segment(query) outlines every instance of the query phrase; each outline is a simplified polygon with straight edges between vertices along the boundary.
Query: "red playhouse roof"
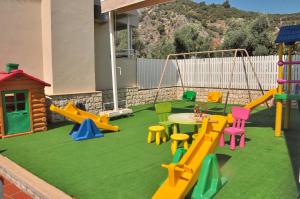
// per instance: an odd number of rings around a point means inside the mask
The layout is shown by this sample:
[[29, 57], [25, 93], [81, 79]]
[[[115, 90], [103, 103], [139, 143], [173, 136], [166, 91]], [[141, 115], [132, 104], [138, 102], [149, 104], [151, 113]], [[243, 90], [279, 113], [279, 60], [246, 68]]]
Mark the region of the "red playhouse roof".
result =
[[17, 75], [22, 75], [27, 77], [32, 80], [37, 82], [45, 86], [51, 86], [51, 85], [37, 78], [23, 72], [23, 70], [19, 70], [19, 69], [17, 70], [13, 70], [9, 73], [4, 72], [0, 72], [0, 83], [8, 79], [16, 76]]

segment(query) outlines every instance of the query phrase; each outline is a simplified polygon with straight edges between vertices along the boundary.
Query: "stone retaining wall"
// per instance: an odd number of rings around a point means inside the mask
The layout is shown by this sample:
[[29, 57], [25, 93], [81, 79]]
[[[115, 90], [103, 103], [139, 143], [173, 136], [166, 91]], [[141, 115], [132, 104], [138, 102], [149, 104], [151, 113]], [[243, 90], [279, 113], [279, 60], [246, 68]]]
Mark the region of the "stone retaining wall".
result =
[[[148, 104], [153, 103], [157, 90], [158, 89], [154, 89], [140, 90], [136, 87], [132, 88], [130, 88], [118, 89], [118, 94], [119, 106], [122, 107], [128, 107], [143, 104]], [[158, 101], [167, 101], [176, 100], [178, 99], [177, 94], [177, 89], [176, 87], [172, 87], [170, 88], [164, 88], [162, 89], [158, 98]], [[106, 104], [107, 103], [111, 103], [113, 100], [112, 90], [106, 90], [102, 91], [103, 95], [103, 99], [104, 107], [102, 108], [107, 109], [112, 108], [113, 104]]]
[[[49, 108], [51, 103], [57, 106], [63, 108], [70, 99], [75, 103], [79, 103], [83, 104], [85, 109], [89, 112], [95, 114], [99, 114], [100, 111], [107, 110], [111, 110], [113, 107], [113, 95], [112, 90], [105, 90], [101, 91], [86, 93], [58, 95], [54, 95], [48, 96], [47, 104]], [[136, 87], [131, 88], [126, 88], [118, 89], [119, 107], [121, 108], [144, 104], [148, 104], [153, 103], [157, 90], [158, 89], [150, 89], [140, 90]], [[183, 89], [180, 87], [171, 87], [169, 88], [162, 88], [159, 93], [157, 102], [165, 101], [180, 100], [183, 93]], [[229, 91], [228, 104], [247, 104], [249, 100], [248, 90], [242, 90], [233, 89]], [[186, 88], [185, 90], [192, 90], [197, 92], [197, 101], [207, 102], [207, 96], [210, 91], [219, 91], [223, 93], [222, 102], [225, 103], [227, 89], [207, 88], [202, 88], [197, 87], [193, 88]], [[64, 120], [63, 116], [49, 112], [49, 121], [55, 122]], [[257, 90], [251, 90], [251, 100], [255, 99], [261, 96], [261, 91]], [[268, 102], [270, 106], [273, 105], [273, 99]]]

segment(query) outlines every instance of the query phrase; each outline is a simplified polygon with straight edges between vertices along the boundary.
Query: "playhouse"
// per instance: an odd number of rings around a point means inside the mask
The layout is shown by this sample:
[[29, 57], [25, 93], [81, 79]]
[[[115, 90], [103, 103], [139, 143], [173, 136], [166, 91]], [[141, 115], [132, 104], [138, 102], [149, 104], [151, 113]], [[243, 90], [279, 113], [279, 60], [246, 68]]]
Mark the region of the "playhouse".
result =
[[51, 85], [22, 71], [18, 69], [19, 64], [7, 64], [5, 72], [0, 72], [0, 90], [1, 94], [0, 103], [0, 137], [7, 137], [40, 131], [44, 131], [47, 130], [46, 107], [44, 90], [45, 86], [49, 86]]

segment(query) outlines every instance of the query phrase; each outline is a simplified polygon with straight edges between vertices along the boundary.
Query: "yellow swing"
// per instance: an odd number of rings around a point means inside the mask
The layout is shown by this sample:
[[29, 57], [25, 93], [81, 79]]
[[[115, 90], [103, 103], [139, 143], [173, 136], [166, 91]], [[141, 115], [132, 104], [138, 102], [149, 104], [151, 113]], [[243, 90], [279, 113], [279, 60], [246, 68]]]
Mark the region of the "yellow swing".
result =
[[210, 93], [209, 91], [207, 98], [207, 102], [211, 102], [220, 103], [222, 102], [223, 93], [221, 92], [215, 91], [211, 91]]
[[[218, 91], [210, 91], [209, 93], [208, 91], [207, 102], [221, 103], [222, 101], [223, 93]], [[222, 53], [222, 65], [220, 75], [219, 81], [218, 88], [220, 88], [220, 84], [222, 80], [223, 68], [223, 51]], [[209, 61], [209, 73], [211, 77], [210, 63]]]

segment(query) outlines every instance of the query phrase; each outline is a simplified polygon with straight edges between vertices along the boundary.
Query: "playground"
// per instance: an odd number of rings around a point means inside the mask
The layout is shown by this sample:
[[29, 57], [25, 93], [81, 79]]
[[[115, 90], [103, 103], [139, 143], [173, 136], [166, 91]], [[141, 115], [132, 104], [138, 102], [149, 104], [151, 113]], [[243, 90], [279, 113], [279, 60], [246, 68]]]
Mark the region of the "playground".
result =
[[[20, 70], [18, 64], [7, 64], [6, 72], [0, 72], [1, 93], [0, 106], [1, 137], [0, 144], [0, 153], [33, 174], [62, 191], [72, 197], [79, 198], [144, 198], [161, 199], [170, 198], [174, 199], [189, 198], [195, 199], [226, 198], [299, 198], [299, 139], [300, 99], [299, 90], [300, 78], [295, 78], [295, 65], [300, 65], [300, 60], [294, 60], [297, 52], [296, 45], [300, 38], [300, 25], [281, 27], [275, 42], [278, 46], [278, 61], [271, 66], [277, 68], [275, 86], [265, 89], [247, 51], [243, 49], [233, 49], [182, 53], [167, 55], [157, 88], [150, 91], [152, 101], [144, 99], [142, 105], [137, 105], [121, 110], [118, 106], [118, 91], [114, 77], [112, 92], [114, 109], [109, 112], [101, 111], [94, 113], [88, 111], [77, 103], [65, 98], [66, 104], [51, 102], [43, 90], [51, 85]], [[205, 64], [210, 73], [201, 71], [210, 87], [224, 90], [208, 91], [206, 100], [199, 98], [192, 85], [186, 85], [187, 75], [196, 73], [199, 69], [187, 73], [178, 63], [193, 60], [201, 62], [205, 55], [209, 58], [222, 54], [220, 65]], [[163, 84], [169, 61], [175, 64], [177, 83], [172, 86], [183, 94], [180, 98], [175, 96], [172, 100], [160, 96], [162, 90], [167, 87]], [[230, 102], [230, 95], [236, 95], [235, 98], [243, 98], [231, 92], [242, 88], [233, 87], [243, 82], [244, 90], [250, 101], [237, 104]], [[64, 123], [47, 123], [47, 114], [58, 115], [66, 119]], [[230, 70], [224, 71], [224, 55], [231, 55]], [[4, 177], [19, 178], [22, 182], [22, 172], [12, 171]], [[217, 67], [221, 69], [219, 75], [213, 74], [210, 70]], [[4, 171], [9, 169], [7, 165], [0, 168]], [[250, 78], [256, 87], [250, 87]], [[253, 97], [251, 91], [260, 94]], [[190, 78], [192, 82], [197, 82], [195, 78]], [[236, 78], [235, 74], [242, 75]], [[31, 190], [40, 186], [36, 185]], [[45, 133], [34, 133], [41, 131]]]
[[[1, 153], [36, 175], [62, 190], [68, 194], [77, 198], [150, 198], [156, 191], [167, 175], [167, 171], [159, 166], [163, 163], [169, 163], [172, 159], [169, 142], [156, 146], [155, 143], [147, 144], [146, 139], [147, 133], [146, 128], [157, 123], [157, 117], [151, 105], [134, 106], [134, 116], [113, 121], [112, 124], [122, 126], [122, 132], [105, 134], [105, 138], [88, 140], [81, 142], [74, 142], [67, 133], [72, 129], [73, 123], [66, 123], [60, 126], [50, 126], [47, 132], [1, 140]], [[246, 126], [247, 136], [246, 148], [232, 151], [227, 147], [217, 147], [216, 151], [222, 174], [228, 179], [227, 183], [214, 198], [296, 198], [297, 192], [298, 171], [293, 171], [293, 167], [296, 163], [299, 155], [295, 149], [300, 140], [295, 136], [300, 129], [296, 122], [300, 119], [298, 111], [292, 111], [290, 130], [285, 134], [289, 137], [274, 138], [273, 128], [275, 113], [275, 108], [269, 109], [260, 107], [252, 111], [249, 122]], [[172, 101], [173, 112], [191, 112], [192, 102]], [[192, 131], [191, 126], [183, 126], [182, 131]], [[215, 107], [215, 104], [209, 104], [209, 108]]]

